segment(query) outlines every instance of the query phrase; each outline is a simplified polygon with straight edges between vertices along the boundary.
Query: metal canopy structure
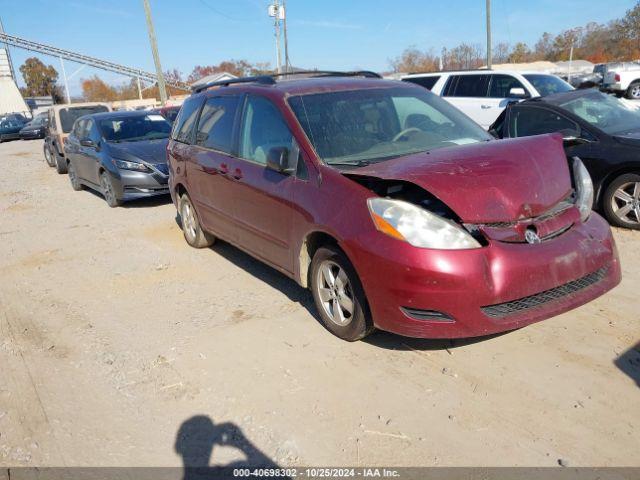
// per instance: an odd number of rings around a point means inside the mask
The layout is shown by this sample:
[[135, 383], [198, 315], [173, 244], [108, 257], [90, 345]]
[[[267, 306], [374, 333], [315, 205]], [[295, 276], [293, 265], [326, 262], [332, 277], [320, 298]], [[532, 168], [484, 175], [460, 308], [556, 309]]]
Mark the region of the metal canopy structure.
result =
[[[156, 74], [139, 69], [125, 66], [104, 60], [40, 43], [32, 41], [19, 37], [0, 32], [0, 42], [15, 47], [35, 52], [44, 54], [79, 63], [100, 69], [117, 73], [134, 78], [149, 81], [154, 83], [158, 81]], [[167, 82], [167, 85], [187, 91], [190, 90], [189, 85], [179, 82]]]

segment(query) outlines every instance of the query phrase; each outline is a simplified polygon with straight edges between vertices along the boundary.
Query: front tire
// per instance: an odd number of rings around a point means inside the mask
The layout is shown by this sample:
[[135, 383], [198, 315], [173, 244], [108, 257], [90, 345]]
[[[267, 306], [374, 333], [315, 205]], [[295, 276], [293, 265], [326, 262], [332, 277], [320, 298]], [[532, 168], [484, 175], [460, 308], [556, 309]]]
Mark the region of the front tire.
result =
[[100, 176], [100, 183], [103, 195], [105, 200], [109, 207], [113, 208], [117, 207], [121, 205], [121, 200], [116, 197], [115, 191], [110, 177], [107, 172], [102, 172]]
[[74, 165], [72, 161], [69, 161], [67, 169], [68, 171], [68, 176], [73, 190], [75, 191], [79, 191], [83, 189], [83, 185], [80, 182]]
[[636, 230], [640, 230], [640, 175], [636, 174], [623, 174], [611, 182], [604, 193], [603, 202], [603, 209], [606, 217], [611, 224], [617, 226]]
[[188, 244], [195, 248], [206, 248], [211, 246], [215, 241], [215, 237], [202, 229], [198, 216], [188, 194], [184, 193], [180, 198], [179, 203], [179, 215], [184, 237]]
[[626, 98], [634, 100], [640, 99], [640, 82], [636, 81], [636, 82], [631, 83], [627, 90], [626, 94]]
[[351, 263], [343, 252], [337, 248], [326, 246], [318, 249], [314, 255], [311, 265], [310, 282], [312, 293], [317, 310], [325, 327], [333, 334], [346, 341], [357, 341], [371, 333], [374, 329], [365, 295], [359, 279]]

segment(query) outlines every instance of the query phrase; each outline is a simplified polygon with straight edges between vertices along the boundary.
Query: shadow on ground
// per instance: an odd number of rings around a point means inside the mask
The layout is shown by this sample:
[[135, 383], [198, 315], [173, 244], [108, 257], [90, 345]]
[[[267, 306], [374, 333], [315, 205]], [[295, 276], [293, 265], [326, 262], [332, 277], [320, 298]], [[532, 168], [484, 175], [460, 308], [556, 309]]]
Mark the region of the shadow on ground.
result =
[[[190, 418], [181, 425], [177, 433], [175, 445], [175, 450], [182, 458], [184, 471], [183, 480], [200, 480], [216, 478], [233, 478], [233, 469], [243, 468], [274, 469], [281, 468], [250, 441], [246, 437], [240, 427], [230, 422], [215, 424], [210, 417], [203, 415], [198, 415]], [[216, 447], [228, 447], [236, 449], [243, 455], [244, 459], [220, 466], [210, 466], [216, 462], [215, 453]]]
[[614, 361], [614, 364], [634, 381], [639, 388], [640, 386], [640, 342], [634, 346], [627, 350]]
[[[256, 278], [283, 292], [291, 301], [301, 304], [319, 323], [322, 323], [317, 311], [310, 291], [301, 287], [293, 280], [278, 271], [227, 242], [217, 240], [210, 250], [220, 255]], [[415, 339], [381, 331], [377, 331], [367, 337], [363, 341], [377, 347], [392, 350], [448, 350], [492, 339], [508, 333], [504, 332], [486, 336], [461, 339]], [[176, 213], [175, 221], [178, 226], [182, 231], [181, 217]]]

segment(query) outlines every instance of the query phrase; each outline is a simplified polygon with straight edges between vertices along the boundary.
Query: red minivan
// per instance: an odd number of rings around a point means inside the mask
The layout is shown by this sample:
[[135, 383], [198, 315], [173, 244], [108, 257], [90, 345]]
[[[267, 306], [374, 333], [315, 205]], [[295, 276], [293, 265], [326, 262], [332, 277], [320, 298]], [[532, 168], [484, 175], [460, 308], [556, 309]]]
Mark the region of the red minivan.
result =
[[575, 308], [605, 293], [620, 282], [621, 272], [616, 248], [608, 224], [592, 210], [593, 186], [580, 158], [566, 159], [560, 134], [497, 141], [461, 112], [420, 86], [380, 79], [362, 72], [348, 75], [324, 74], [286, 79], [264, 76], [209, 85], [186, 100], [175, 123], [168, 149], [171, 193], [188, 243], [197, 248], [209, 246], [218, 236], [311, 289], [321, 321], [333, 334], [350, 341], [361, 339], [375, 328], [413, 337], [438, 338], [472, 337], [519, 328]]

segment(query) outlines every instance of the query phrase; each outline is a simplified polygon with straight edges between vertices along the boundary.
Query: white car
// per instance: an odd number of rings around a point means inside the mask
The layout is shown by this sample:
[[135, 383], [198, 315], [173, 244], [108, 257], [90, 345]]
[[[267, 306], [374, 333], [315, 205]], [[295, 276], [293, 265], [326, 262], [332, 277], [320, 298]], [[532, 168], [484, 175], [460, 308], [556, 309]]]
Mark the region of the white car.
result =
[[573, 90], [572, 86], [555, 75], [536, 72], [527, 72], [483, 70], [453, 71], [403, 75], [401, 80], [418, 84], [430, 90], [448, 101], [474, 120], [487, 130], [510, 102], [562, 92]]
[[636, 100], [640, 98], [640, 64], [635, 62], [625, 62], [619, 68], [611, 69], [605, 74], [603, 81], [603, 90], [614, 93], [618, 95], [626, 95], [627, 98]]

